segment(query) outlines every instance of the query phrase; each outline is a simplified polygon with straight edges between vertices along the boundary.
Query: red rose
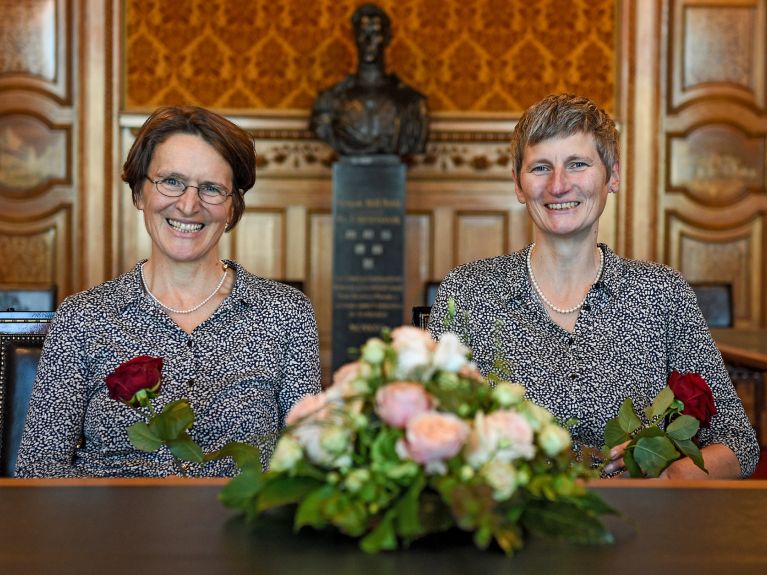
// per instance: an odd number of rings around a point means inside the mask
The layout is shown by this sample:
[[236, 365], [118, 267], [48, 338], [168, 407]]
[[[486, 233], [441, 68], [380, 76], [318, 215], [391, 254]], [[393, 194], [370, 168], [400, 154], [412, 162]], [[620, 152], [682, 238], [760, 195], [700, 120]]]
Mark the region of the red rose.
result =
[[114, 400], [118, 400], [130, 405], [137, 406], [139, 402], [135, 395], [142, 390], [146, 390], [148, 398], [154, 397], [160, 389], [161, 372], [163, 365], [162, 358], [146, 356], [139, 356], [123, 363], [104, 379], [109, 391], [109, 397]]
[[668, 385], [676, 398], [685, 405], [682, 413], [694, 417], [700, 421], [702, 427], [708, 427], [711, 419], [716, 413], [713, 395], [709, 386], [703, 377], [696, 373], [680, 373], [673, 370], [668, 379]]

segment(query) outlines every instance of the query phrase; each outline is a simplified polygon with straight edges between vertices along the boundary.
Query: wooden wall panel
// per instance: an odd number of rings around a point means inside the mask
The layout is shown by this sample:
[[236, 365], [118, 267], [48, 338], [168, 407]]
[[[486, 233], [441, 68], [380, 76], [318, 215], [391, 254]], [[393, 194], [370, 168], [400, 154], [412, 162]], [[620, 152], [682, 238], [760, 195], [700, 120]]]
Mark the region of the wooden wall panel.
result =
[[230, 256], [254, 273], [265, 277], [285, 279], [285, 262], [287, 254], [285, 248], [285, 238], [286, 228], [284, 211], [269, 211], [247, 208], [237, 227], [232, 231], [234, 247]]
[[56, 284], [60, 299], [75, 289], [79, 261], [76, 244], [80, 205], [77, 186], [77, 108], [72, 89], [73, 51], [73, 5], [65, 0], [27, 0], [20, 2], [0, 1], [0, 153], [0, 283], [40, 287]]
[[753, 318], [762, 317], [764, 304], [762, 288], [767, 274], [762, 256], [765, 242], [763, 216], [736, 226], [728, 226], [722, 229], [712, 229], [705, 224], [687, 221], [673, 213], [668, 213], [668, 221], [670, 244], [668, 248], [669, 264], [680, 271], [689, 282], [723, 282], [732, 284], [735, 325], [753, 325]]
[[767, 325], [767, 243], [762, 229], [767, 209], [767, 112], [765, 102], [767, 12], [765, 0], [669, 0], [662, 5], [668, 16], [669, 30], [662, 53], [669, 59], [661, 64], [667, 71], [668, 84], [664, 86], [662, 74], [657, 90], [669, 96], [660, 112], [661, 142], [658, 171], [661, 176], [657, 199], [660, 225], [656, 238], [662, 260], [677, 268], [691, 281], [727, 281], [733, 285], [736, 322], [741, 325]]
[[473, 213], [461, 211], [456, 214], [454, 227], [455, 233], [454, 263], [456, 264], [485, 258], [507, 253], [507, 233], [508, 223], [506, 213]]

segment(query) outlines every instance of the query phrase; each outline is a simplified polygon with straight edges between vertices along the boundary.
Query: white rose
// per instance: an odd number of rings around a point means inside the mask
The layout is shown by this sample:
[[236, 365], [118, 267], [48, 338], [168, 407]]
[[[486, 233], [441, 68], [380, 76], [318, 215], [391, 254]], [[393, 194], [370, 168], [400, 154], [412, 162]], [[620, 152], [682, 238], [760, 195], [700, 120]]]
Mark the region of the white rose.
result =
[[465, 365], [468, 363], [467, 356], [469, 351], [467, 347], [463, 345], [457, 335], [450, 332], [446, 332], [441, 336], [440, 340], [437, 344], [432, 359], [432, 363], [435, 368], [448, 372], [456, 373]]
[[553, 416], [549, 410], [530, 401], [524, 403], [520, 409], [520, 413], [523, 415], [530, 425], [535, 431], [539, 431], [544, 425], [553, 421]]
[[509, 407], [519, 403], [523, 400], [525, 393], [525, 387], [519, 383], [499, 382], [493, 390], [493, 398], [503, 407]]
[[524, 417], [513, 411], [507, 410], [500, 410], [487, 414], [479, 412], [475, 415], [474, 425], [469, 437], [465, 451], [467, 463], [476, 469], [486, 463], [494, 458], [507, 463], [519, 458], [532, 459], [535, 453], [533, 429]]
[[514, 492], [517, 486], [517, 475], [516, 470], [512, 464], [495, 459], [485, 464], [482, 468], [480, 472], [489, 485], [494, 490], [493, 497], [498, 501], [503, 501], [508, 499]]
[[545, 453], [550, 457], [556, 456], [571, 445], [571, 438], [570, 434], [567, 430], [556, 424], [551, 423], [543, 426], [538, 436], [538, 443]]
[[294, 438], [289, 435], [283, 435], [278, 442], [270, 462], [270, 469], [279, 472], [291, 470], [303, 458], [303, 451], [300, 445]]
[[[414, 327], [402, 326], [392, 331], [392, 346], [397, 354], [396, 377], [403, 380], [408, 379], [414, 379], [416, 371], [430, 367], [431, 354], [435, 344], [428, 332]], [[427, 377], [431, 374], [427, 373], [422, 376]]]

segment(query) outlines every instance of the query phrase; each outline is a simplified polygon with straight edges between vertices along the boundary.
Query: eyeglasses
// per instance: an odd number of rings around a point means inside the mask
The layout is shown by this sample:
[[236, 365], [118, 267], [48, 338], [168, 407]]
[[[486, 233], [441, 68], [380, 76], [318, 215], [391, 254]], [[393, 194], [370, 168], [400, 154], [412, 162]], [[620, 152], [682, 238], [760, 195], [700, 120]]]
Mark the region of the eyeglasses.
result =
[[157, 191], [163, 195], [169, 197], [179, 197], [183, 195], [188, 187], [195, 188], [198, 196], [200, 200], [208, 204], [216, 205], [224, 203], [228, 197], [233, 194], [225, 188], [218, 185], [208, 183], [204, 183], [198, 186], [188, 185], [183, 181], [176, 177], [170, 176], [154, 180], [147, 176], [145, 177], [154, 184]]

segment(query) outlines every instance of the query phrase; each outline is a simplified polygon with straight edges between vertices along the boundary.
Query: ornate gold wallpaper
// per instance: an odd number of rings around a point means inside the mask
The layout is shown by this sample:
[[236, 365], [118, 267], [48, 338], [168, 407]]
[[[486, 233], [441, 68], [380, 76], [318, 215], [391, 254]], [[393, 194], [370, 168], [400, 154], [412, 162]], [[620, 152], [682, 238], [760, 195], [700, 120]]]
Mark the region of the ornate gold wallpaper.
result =
[[[357, 66], [349, 19], [359, 0], [125, 0], [126, 110], [139, 110], [172, 103], [201, 105], [221, 109], [309, 109], [318, 90], [341, 80]], [[573, 91], [589, 96], [610, 111], [614, 110], [615, 62], [615, 0], [378, 0], [392, 19], [393, 40], [387, 51], [387, 68], [427, 95], [431, 111], [517, 113], [551, 91]]]

